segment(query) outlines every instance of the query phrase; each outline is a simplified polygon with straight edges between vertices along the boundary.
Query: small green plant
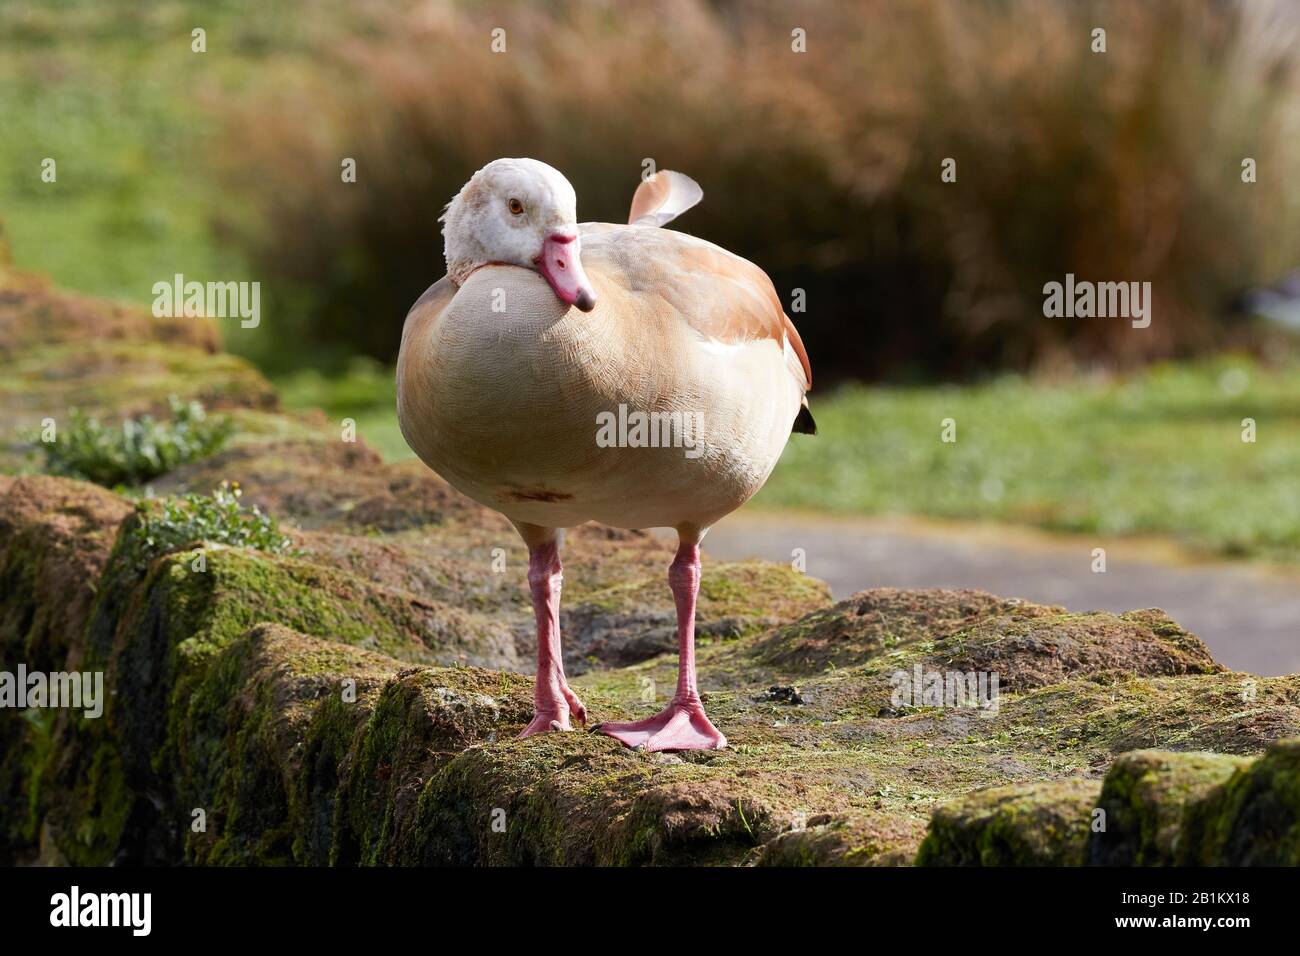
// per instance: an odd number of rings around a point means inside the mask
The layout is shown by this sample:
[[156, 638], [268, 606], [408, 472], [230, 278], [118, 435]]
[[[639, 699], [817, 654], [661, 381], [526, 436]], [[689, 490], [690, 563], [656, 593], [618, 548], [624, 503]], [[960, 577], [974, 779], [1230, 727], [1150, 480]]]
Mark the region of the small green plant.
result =
[[292, 539], [280, 532], [276, 519], [260, 510], [256, 505], [246, 510], [240, 504], [241, 490], [237, 483], [224, 482], [209, 495], [188, 494], [161, 499], [140, 501], [136, 506], [138, 520], [128, 531], [123, 543], [122, 557], [137, 571], [143, 571], [153, 559], [163, 554], [203, 542], [255, 549], [271, 553], [290, 553]]
[[40, 443], [45, 455], [45, 470], [51, 474], [88, 480], [107, 487], [138, 485], [184, 464], [213, 454], [223, 447], [233, 431], [233, 422], [227, 417], [209, 419], [202, 404], [196, 401], [185, 403], [173, 396], [169, 399], [171, 419], [159, 421], [148, 415], [125, 420], [118, 426], [105, 425], [77, 409], [70, 410], [69, 421], [60, 431], [56, 441]]

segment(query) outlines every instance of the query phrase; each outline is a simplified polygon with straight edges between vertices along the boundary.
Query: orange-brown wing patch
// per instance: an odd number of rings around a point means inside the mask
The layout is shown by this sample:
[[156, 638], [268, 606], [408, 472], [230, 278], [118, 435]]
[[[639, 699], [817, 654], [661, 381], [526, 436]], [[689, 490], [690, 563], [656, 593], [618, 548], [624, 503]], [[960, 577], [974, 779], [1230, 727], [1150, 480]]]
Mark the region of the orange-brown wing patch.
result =
[[[787, 340], [797, 357], [805, 388], [811, 383], [811, 371], [804, 346], [785, 313], [769, 277], [754, 264], [705, 241], [675, 231], [621, 227], [611, 230], [583, 230], [584, 258], [590, 248], [593, 261], [586, 264], [588, 269], [594, 268], [633, 295], [664, 302], [702, 338], [726, 344], [769, 339], [784, 351]], [[792, 367], [791, 374], [799, 378], [798, 371]]]
[[771, 280], [762, 269], [750, 262], [711, 246], [699, 248], [686, 247], [683, 252], [689, 272], [712, 279], [717, 289], [718, 308], [703, 312], [692, 312], [688, 318], [697, 331], [709, 338], [728, 344], [762, 338], [770, 338], [783, 348], [788, 339], [803, 371], [806, 388], [811, 387], [812, 375], [806, 350], [794, 325], [785, 313]]
[[[769, 339], [784, 353], [787, 341], [790, 373], [806, 391], [813, 379], [806, 348], [787, 316], [770, 278], [756, 265], [702, 239], [667, 229], [648, 229], [585, 223], [582, 228], [582, 263], [590, 275], [615, 286], [607, 303], [611, 320], [645, 324], [659, 319], [687, 324], [697, 336], [727, 345]], [[620, 298], [628, 304], [621, 313], [615, 304]]]
[[792, 347], [798, 358], [804, 372], [807, 388], [811, 390], [812, 382], [812, 373], [806, 349], [796, 328], [788, 315], [783, 315], [785, 333]]

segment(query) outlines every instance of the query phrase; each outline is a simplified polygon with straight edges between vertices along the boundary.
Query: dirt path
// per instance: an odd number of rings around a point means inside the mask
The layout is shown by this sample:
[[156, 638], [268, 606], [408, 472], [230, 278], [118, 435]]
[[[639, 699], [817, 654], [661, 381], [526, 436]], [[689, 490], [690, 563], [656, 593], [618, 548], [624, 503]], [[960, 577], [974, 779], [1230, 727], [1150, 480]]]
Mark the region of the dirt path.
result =
[[[827, 581], [838, 599], [868, 587], [968, 587], [1064, 606], [1073, 611], [1161, 608], [1207, 643], [1216, 658], [1229, 667], [1269, 676], [1300, 672], [1300, 573], [1239, 563], [1193, 563], [1179, 556], [1169, 545], [1060, 536], [1013, 528], [946, 524], [912, 519], [849, 519], [741, 512], [716, 525], [705, 541], [706, 559], [738, 559], [752, 557], [789, 562], [796, 547], [805, 550], [807, 572]], [[1092, 571], [1094, 547], [1106, 547], [1106, 573]]]

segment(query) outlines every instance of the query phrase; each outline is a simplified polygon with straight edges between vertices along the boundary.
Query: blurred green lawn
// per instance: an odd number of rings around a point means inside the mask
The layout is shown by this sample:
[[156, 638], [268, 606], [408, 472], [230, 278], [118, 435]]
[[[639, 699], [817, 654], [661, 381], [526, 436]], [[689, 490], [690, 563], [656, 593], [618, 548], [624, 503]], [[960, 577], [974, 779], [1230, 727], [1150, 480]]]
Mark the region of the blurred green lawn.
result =
[[395, 371], [370, 358], [356, 357], [339, 373], [327, 375], [312, 367], [272, 378], [284, 405], [291, 409], [322, 409], [336, 424], [349, 417], [355, 421], [358, 437], [391, 461], [414, 457], [401, 434], [396, 415]]
[[[212, 183], [204, 154], [230, 145], [213, 143], [203, 100], [218, 89], [237, 90], [255, 82], [271, 36], [277, 38], [277, 56], [290, 60], [296, 53], [294, 38], [312, 24], [299, 24], [291, 5], [270, 5], [251, 0], [146, 4], [128, 0], [51, 0], [45, 3], [0, 3], [0, 215], [16, 265], [47, 274], [60, 286], [115, 299], [148, 304], [153, 283], [176, 272], [233, 279], [249, 278], [244, 260], [229, 244], [214, 241], [210, 224], [215, 207], [240, 216]], [[191, 51], [191, 29], [207, 30], [207, 53]], [[42, 182], [42, 163], [47, 157], [56, 160], [57, 182]]]
[[[1010, 376], [982, 385], [903, 388], [852, 386], [810, 397], [821, 434], [792, 437], [781, 462], [753, 506], [854, 514], [917, 514], [956, 519], [992, 520], [1102, 536], [1163, 534], [1203, 554], [1300, 561], [1300, 377], [1294, 367], [1267, 369], [1244, 359], [1226, 358], [1192, 364], [1158, 366], [1122, 380], [1079, 379], [1047, 384]], [[333, 418], [354, 417], [361, 437], [392, 460], [411, 456], [395, 424], [393, 373], [377, 363], [358, 359], [343, 376], [329, 379], [310, 369], [276, 381], [290, 406], [323, 407]], [[1256, 421], [1256, 442], [1242, 442], [1243, 418]], [[943, 421], [955, 420], [956, 442], [942, 442]]]
[[[1294, 367], [1268, 371], [1243, 359], [1223, 359], [1184, 365], [1162, 365], [1115, 383], [1083, 379], [1045, 385], [1011, 377], [980, 386], [907, 389], [850, 387], [812, 405], [822, 433], [814, 439], [794, 438], [758, 502], [766, 506], [864, 513], [916, 513], [948, 518], [987, 519], [1102, 535], [1160, 534], [1203, 553], [1288, 560], [1300, 559], [1300, 380]], [[955, 419], [957, 442], [941, 442], [942, 420]], [[1242, 442], [1243, 418], [1256, 420], [1256, 442]]]

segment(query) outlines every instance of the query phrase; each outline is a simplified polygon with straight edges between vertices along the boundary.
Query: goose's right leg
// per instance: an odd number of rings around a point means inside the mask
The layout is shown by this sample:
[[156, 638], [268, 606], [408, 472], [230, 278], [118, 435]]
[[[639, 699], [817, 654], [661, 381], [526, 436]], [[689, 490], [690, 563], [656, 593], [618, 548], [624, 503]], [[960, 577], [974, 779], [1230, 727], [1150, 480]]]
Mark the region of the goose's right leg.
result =
[[524, 737], [546, 732], [572, 729], [570, 716], [585, 726], [586, 712], [584, 705], [568, 685], [563, 668], [560, 638], [559, 613], [562, 577], [558, 535], [555, 530], [526, 525], [518, 528], [529, 548], [529, 570], [528, 577], [537, 630], [537, 668], [534, 697], [534, 717], [519, 736]]

